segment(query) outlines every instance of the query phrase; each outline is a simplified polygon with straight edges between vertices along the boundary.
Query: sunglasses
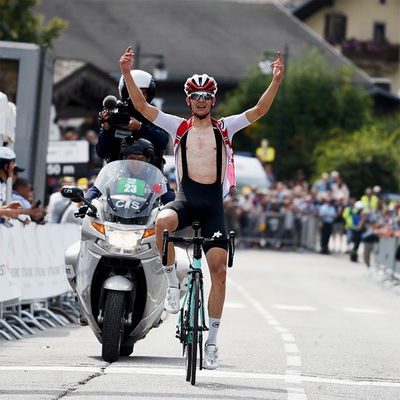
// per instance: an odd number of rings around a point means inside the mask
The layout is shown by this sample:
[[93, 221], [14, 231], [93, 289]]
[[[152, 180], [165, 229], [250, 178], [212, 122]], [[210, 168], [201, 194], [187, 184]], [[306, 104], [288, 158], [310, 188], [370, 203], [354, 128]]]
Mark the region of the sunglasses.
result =
[[214, 98], [214, 95], [208, 92], [195, 92], [191, 94], [190, 94], [189, 98], [193, 100], [199, 100], [202, 96], [203, 100], [210, 100]]

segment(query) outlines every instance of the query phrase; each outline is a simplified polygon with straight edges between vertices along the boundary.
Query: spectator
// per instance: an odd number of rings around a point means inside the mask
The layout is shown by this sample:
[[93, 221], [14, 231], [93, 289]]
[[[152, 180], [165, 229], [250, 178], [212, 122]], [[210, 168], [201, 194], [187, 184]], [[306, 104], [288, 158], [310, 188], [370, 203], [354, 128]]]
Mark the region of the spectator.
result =
[[379, 185], [375, 185], [372, 190], [373, 195], [377, 197], [378, 199], [377, 209], [380, 210], [384, 209], [385, 205], [385, 200], [383, 194], [382, 196], [382, 191], [380, 186]]
[[342, 202], [347, 202], [349, 198], [350, 194], [350, 192], [346, 184], [345, 184], [340, 176], [337, 176], [335, 181], [331, 184], [332, 192], [332, 196], [335, 201], [339, 200], [337, 199], [341, 199], [344, 201]]
[[280, 226], [280, 220], [279, 209], [277, 201], [274, 197], [270, 201], [270, 206], [269, 210], [267, 210], [266, 214], [266, 218], [267, 232], [271, 240], [271, 245], [276, 248], [279, 248], [281, 245], [279, 239], [281, 227]]
[[304, 172], [302, 169], [298, 169], [296, 173], [296, 174], [291, 181], [291, 183], [293, 187], [297, 186], [301, 186], [303, 189], [308, 190], [309, 185], [307, 180], [306, 180]]
[[363, 221], [363, 231], [364, 231], [361, 235], [361, 240], [363, 243], [363, 258], [366, 266], [369, 268], [371, 263], [371, 255], [373, 251], [374, 244], [379, 240], [378, 236], [376, 233], [377, 229], [379, 229], [380, 225], [380, 220], [379, 216], [372, 213], [366, 211], [363, 214], [364, 223]]
[[276, 178], [273, 172], [273, 169], [271, 164], [270, 163], [266, 163], [264, 166], [264, 169], [266, 173], [268, 183], [269, 181], [270, 185], [272, 185], [276, 183]]
[[13, 177], [13, 171], [15, 166], [15, 162], [16, 156], [13, 150], [3, 145], [0, 149], [0, 205], [5, 205], [6, 201], [7, 191], [7, 187], [6, 185], [7, 179]]
[[322, 222], [320, 232], [321, 236], [320, 240], [321, 250], [320, 249], [321, 254], [330, 254], [329, 243], [330, 237], [332, 233], [333, 225], [334, 221], [337, 216], [337, 212], [335, 207], [333, 203], [333, 199], [325, 194], [323, 203], [318, 211], [319, 217]]
[[66, 210], [69, 206], [71, 202], [71, 200], [62, 196], [61, 192], [61, 188], [66, 185], [74, 185], [75, 181], [73, 177], [61, 177], [58, 190], [50, 196], [48, 205], [47, 210], [47, 214], [44, 220], [49, 223], [60, 223], [63, 215]]
[[238, 208], [240, 211], [239, 220], [240, 232], [240, 236], [246, 237], [250, 236], [249, 228], [250, 214], [253, 208], [253, 202], [252, 191], [250, 187], [246, 186], [242, 188], [241, 193], [238, 200]]
[[344, 226], [346, 237], [346, 253], [350, 253], [350, 251], [352, 240], [352, 232], [351, 228], [352, 224], [352, 216], [351, 212], [353, 209], [356, 202], [356, 198], [349, 198], [349, 200], [345, 206], [342, 213], [342, 216], [344, 220]]
[[365, 209], [371, 212], [375, 212], [378, 208], [379, 198], [374, 194], [373, 193], [372, 189], [368, 187], [368, 188], [365, 189], [365, 193], [360, 199], [364, 205]]
[[335, 170], [331, 171], [330, 175], [330, 179], [329, 181], [331, 186], [335, 184], [340, 176], [339, 172]]
[[362, 201], [358, 201], [354, 204], [354, 208], [350, 210], [351, 222], [351, 235], [352, 239], [353, 247], [350, 253], [350, 259], [353, 263], [358, 261], [358, 249], [361, 242], [361, 238], [362, 230], [364, 226], [364, 222], [362, 212], [365, 207], [364, 203]]
[[345, 206], [344, 197], [340, 197], [335, 200], [334, 198], [334, 204], [336, 211], [336, 216], [333, 223], [331, 239], [332, 239], [334, 248], [336, 252], [341, 252], [342, 250], [343, 237], [345, 232], [345, 221], [343, 217], [343, 213]]
[[226, 219], [227, 231], [229, 232], [233, 230], [237, 236], [239, 232], [238, 219], [238, 201], [237, 194], [233, 188], [225, 199], [224, 202], [224, 211]]
[[280, 209], [280, 213], [283, 219], [282, 224], [282, 245], [291, 245], [294, 239], [295, 217], [295, 213], [293, 204], [290, 196], [288, 196], [283, 199], [283, 204]]
[[19, 172], [20, 173], [25, 171], [25, 169], [20, 167], [15, 163], [13, 173], [12, 185], [13, 183], [13, 186], [16, 180], [19, 176]]
[[329, 195], [330, 197], [331, 193], [331, 187], [330, 182], [329, 175], [326, 171], [321, 174], [321, 178], [316, 181], [313, 186], [315, 187], [318, 194], [323, 193], [325, 193]]
[[44, 217], [46, 214], [46, 210], [42, 209], [38, 200], [32, 203], [33, 197], [33, 188], [31, 184], [27, 179], [20, 177], [16, 179], [16, 180], [13, 186], [13, 201], [19, 201], [22, 205], [23, 209], [20, 216], [18, 217], [23, 223], [28, 223], [32, 220], [35, 222], [42, 222]]

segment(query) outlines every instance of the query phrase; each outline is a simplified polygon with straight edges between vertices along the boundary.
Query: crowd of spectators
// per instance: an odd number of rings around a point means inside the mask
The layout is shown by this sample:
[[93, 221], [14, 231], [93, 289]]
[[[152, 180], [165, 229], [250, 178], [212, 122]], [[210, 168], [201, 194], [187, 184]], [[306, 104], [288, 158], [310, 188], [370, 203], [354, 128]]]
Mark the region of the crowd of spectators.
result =
[[[364, 243], [364, 261], [369, 267], [372, 244], [381, 237], [400, 237], [400, 202], [383, 195], [380, 187], [366, 188], [364, 195], [359, 198], [351, 198], [351, 191], [341, 177], [339, 171], [325, 172], [311, 185], [307, 182], [302, 171], [298, 171], [295, 178], [288, 182], [272, 182], [269, 190], [261, 190], [256, 187], [243, 187], [239, 192], [233, 191], [226, 198], [224, 203], [228, 230], [234, 230], [239, 238], [249, 246], [257, 247], [266, 245], [275, 247], [292, 246], [300, 246], [301, 232], [304, 221], [312, 217], [318, 220], [316, 235], [319, 236], [321, 253], [330, 255], [331, 251], [337, 252], [350, 253], [353, 261], [357, 261], [357, 252], [360, 242]], [[369, 249], [366, 256], [365, 249]]]

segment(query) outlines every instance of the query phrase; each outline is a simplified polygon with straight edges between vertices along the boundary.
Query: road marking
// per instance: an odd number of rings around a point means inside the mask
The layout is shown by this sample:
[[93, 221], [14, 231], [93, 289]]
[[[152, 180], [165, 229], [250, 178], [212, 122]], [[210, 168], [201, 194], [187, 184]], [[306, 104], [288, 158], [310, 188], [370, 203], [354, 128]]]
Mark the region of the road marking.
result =
[[283, 340], [286, 341], [294, 342], [295, 340], [294, 336], [292, 334], [288, 333], [282, 333], [281, 335]]
[[284, 345], [286, 353], [287, 352], [293, 353], [297, 353], [299, 352], [299, 348], [298, 348], [297, 344], [291, 344], [285, 343]]
[[[133, 367], [120, 366], [116, 364], [112, 364], [106, 367], [82, 366], [51, 366], [41, 365], [32, 366], [28, 365], [22, 366], [0, 366], [0, 371], [19, 371], [23, 372], [38, 371], [86, 372], [92, 372], [100, 374], [121, 374], [119, 373], [142, 375], [159, 375], [182, 376], [186, 374], [184, 367], [180, 368], [176, 368], [176, 366], [167, 367], [163, 366], [157, 367], [155, 366], [150, 368], [146, 365], [139, 365], [137, 364]], [[400, 380], [357, 380], [334, 378], [325, 378], [314, 376], [298, 375], [301, 382], [321, 383], [356, 386], [366, 386], [389, 387], [400, 388]], [[198, 375], [204, 377], [208, 376], [213, 378], [217, 377], [222, 378], [272, 380], [281, 380], [283, 381], [287, 379], [287, 374], [268, 374], [243, 372], [223, 371], [223, 366], [221, 370], [202, 370], [196, 371]]]
[[282, 333], [288, 333], [289, 331], [288, 329], [281, 326], [277, 326], [276, 325], [275, 330], [277, 330], [277, 332]]
[[288, 398], [288, 400], [307, 400], [304, 389], [300, 388], [287, 388]]
[[286, 370], [285, 375], [286, 376], [285, 381], [286, 382], [288, 383], [301, 384], [301, 380], [300, 371], [294, 370]]
[[103, 368], [98, 367], [76, 366], [71, 367], [65, 366], [0, 366], [0, 371], [21, 371], [25, 372], [34, 371], [51, 371], [74, 372], [88, 372], [101, 373], [103, 372]]
[[385, 312], [379, 310], [373, 309], [354, 308], [342, 308], [343, 311], [353, 313], [361, 313], [378, 314], [385, 314]]
[[313, 307], [304, 305], [302, 306], [289, 305], [281, 304], [274, 304], [273, 307], [281, 310], [290, 311], [317, 311], [317, 309]]

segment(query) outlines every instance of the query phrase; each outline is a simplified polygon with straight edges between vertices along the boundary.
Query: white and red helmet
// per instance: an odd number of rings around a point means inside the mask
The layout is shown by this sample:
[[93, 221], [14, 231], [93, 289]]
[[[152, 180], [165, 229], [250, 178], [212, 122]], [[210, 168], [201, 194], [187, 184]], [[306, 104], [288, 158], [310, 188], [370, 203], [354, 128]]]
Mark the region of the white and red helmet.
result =
[[188, 78], [184, 86], [184, 90], [187, 96], [194, 92], [203, 91], [211, 92], [215, 96], [217, 89], [217, 84], [214, 78], [209, 76], [206, 74], [198, 75], [200, 74], [196, 74], [189, 78]]

